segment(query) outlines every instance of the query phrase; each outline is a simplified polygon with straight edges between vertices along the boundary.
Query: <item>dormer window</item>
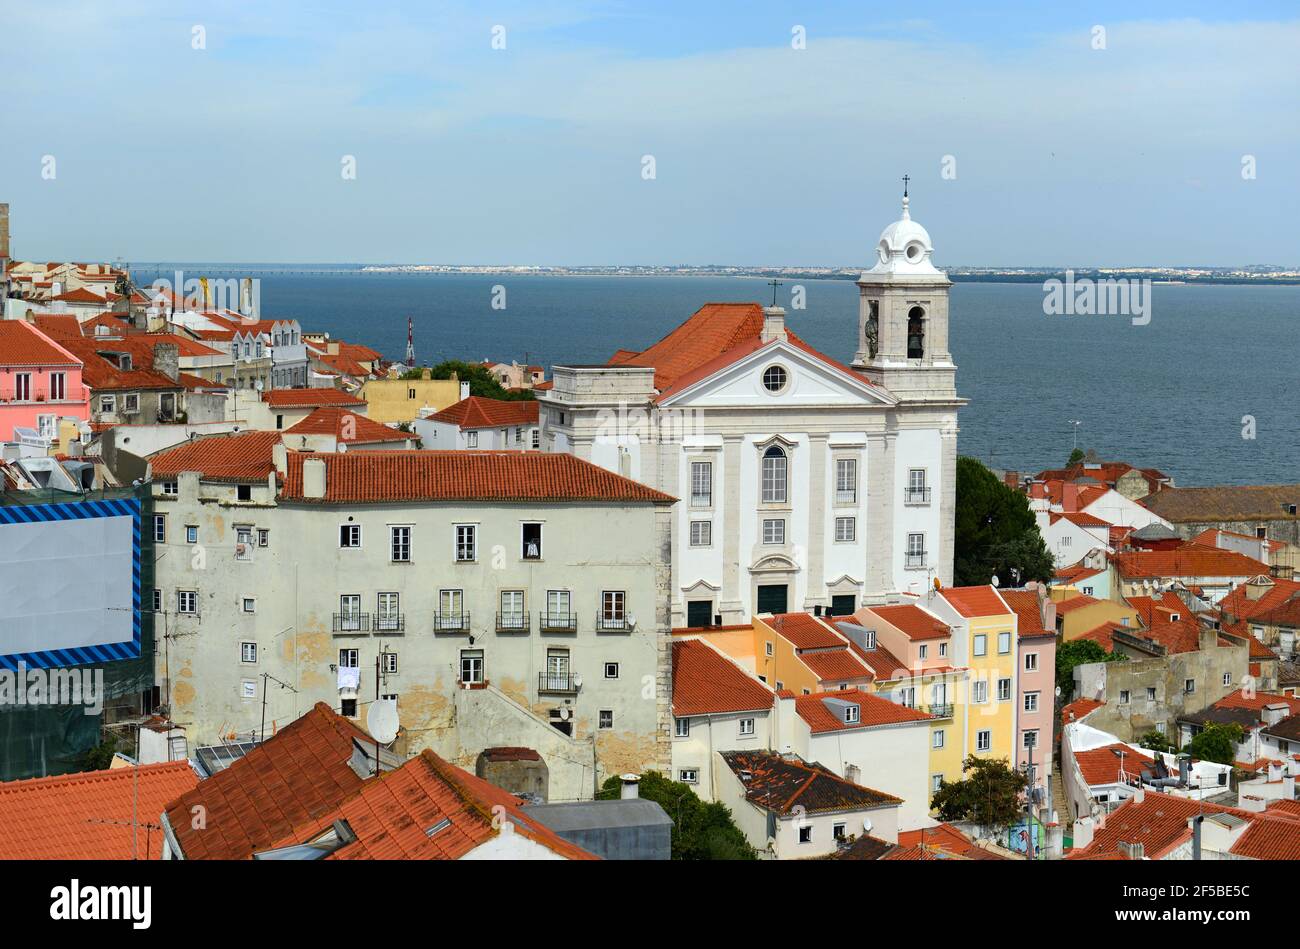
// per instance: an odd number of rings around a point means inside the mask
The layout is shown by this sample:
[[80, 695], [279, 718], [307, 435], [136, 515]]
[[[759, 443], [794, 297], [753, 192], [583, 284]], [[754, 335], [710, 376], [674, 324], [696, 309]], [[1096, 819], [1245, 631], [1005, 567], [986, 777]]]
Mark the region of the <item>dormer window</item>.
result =
[[860, 706], [856, 705], [847, 705], [844, 711], [844, 720], [846, 724], [855, 724], [859, 722], [860, 718]]

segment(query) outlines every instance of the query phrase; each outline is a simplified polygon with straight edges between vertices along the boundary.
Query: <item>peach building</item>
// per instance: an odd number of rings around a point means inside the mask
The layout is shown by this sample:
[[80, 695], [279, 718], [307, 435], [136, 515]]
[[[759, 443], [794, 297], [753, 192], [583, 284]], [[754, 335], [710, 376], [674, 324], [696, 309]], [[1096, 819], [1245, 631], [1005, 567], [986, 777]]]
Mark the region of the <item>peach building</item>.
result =
[[82, 381], [82, 362], [69, 352], [23, 320], [0, 321], [0, 441], [16, 440], [15, 429], [32, 429], [53, 440], [57, 437], [59, 420], [70, 418], [85, 421], [89, 418], [89, 393]]

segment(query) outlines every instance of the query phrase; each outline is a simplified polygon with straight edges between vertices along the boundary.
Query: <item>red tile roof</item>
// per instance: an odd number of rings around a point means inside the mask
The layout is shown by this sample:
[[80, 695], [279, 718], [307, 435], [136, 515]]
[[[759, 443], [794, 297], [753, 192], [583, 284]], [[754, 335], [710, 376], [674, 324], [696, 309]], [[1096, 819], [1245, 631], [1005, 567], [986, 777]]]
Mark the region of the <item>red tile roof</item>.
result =
[[941, 589], [940, 594], [964, 617], [982, 617], [1011, 614], [1011, 610], [999, 597], [995, 588], [989, 585], [950, 587]]
[[1085, 781], [1091, 786], [1121, 783], [1121, 771], [1129, 777], [1139, 776], [1144, 769], [1154, 774], [1156, 765], [1153, 759], [1122, 743], [1117, 742], [1103, 747], [1082, 751], [1075, 751], [1074, 756], [1083, 774]]
[[898, 678], [906, 678], [912, 676], [912, 671], [887, 649], [877, 642], [875, 650], [865, 650], [850, 638], [849, 648], [872, 672], [876, 680], [886, 681]]
[[[519, 798], [445, 761], [428, 749], [393, 771], [366, 780], [335, 809], [312, 815], [264, 850], [308, 843], [329, 830], [335, 820], [344, 820], [358, 838], [326, 857], [332, 860], [456, 860], [500, 835], [513, 832], [569, 860], [595, 860], [596, 856], [566, 840], [530, 816]], [[433, 830], [445, 821], [450, 822], [440, 830]]]
[[0, 320], [0, 365], [19, 368], [29, 366], [76, 366], [80, 360], [67, 349], [22, 320]]
[[1071, 584], [1101, 574], [1103, 570], [1085, 567], [1081, 561], [1070, 566], [1057, 568], [1054, 572], [1054, 578], [1064, 583]]
[[1169, 550], [1145, 550], [1115, 554], [1112, 558], [1119, 574], [1126, 578], [1208, 577], [1249, 577], [1270, 572], [1268, 565], [1238, 553], [1193, 544]]
[[1135, 634], [1135, 630], [1125, 627], [1119, 623], [1108, 621], [1075, 637], [1076, 640], [1081, 639], [1091, 640], [1098, 643], [1108, 652], [1114, 652], [1113, 634], [1116, 630]]
[[1073, 512], [1052, 513], [1049, 519], [1052, 524], [1063, 518], [1078, 526], [1086, 528], [1111, 528], [1109, 522], [1088, 513], [1077, 511]]
[[[312, 502], [410, 502], [464, 500], [503, 501], [581, 501], [611, 503], [673, 503], [675, 498], [565, 453], [490, 451], [358, 451], [341, 454], [290, 454], [282, 498]], [[326, 495], [323, 500], [303, 497], [303, 466], [308, 459], [322, 461], [326, 469]]]
[[707, 643], [699, 640], [680, 640], [672, 643], [672, 704], [674, 717], [684, 717], [731, 712], [770, 710], [773, 703], [773, 692]]
[[158, 820], [168, 802], [198, 786], [198, 777], [185, 760], [0, 783], [0, 860], [100, 860], [161, 859], [164, 837]]
[[751, 340], [761, 333], [763, 322], [761, 305], [754, 303], [708, 303], [658, 342], [642, 352], [620, 350], [610, 361], [611, 365], [650, 367], [655, 368], [655, 387], [661, 392], [668, 390], [675, 381], [740, 344]]
[[1269, 582], [1257, 599], [1253, 599], [1248, 595], [1249, 587], [1247, 583], [1236, 584], [1222, 599], [1218, 605], [1221, 611], [1243, 619], [1251, 619], [1258, 614], [1266, 612], [1279, 606], [1293, 598], [1300, 597], [1300, 581], [1268, 576], [1266, 571], [1262, 571]]
[[82, 337], [81, 327], [76, 317], [72, 315], [50, 314], [34, 314], [32, 318], [35, 326], [40, 332], [52, 339], [67, 337]]
[[923, 847], [929, 850], [940, 850], [953, 855], [973, 859], [1008, 859], [1003, 856], [980, 847], [972, 840], [955, 827], [944, 822], [936, 826], [914, 830], [898, 832], [898, 846], [904, 848], [918, 848]]
[[[147, 390], [180, 390], [184, 388], [180, 381], [153, 370], [153, 351], [151, 346], [139, 345], [134, 341], [128, 344], [126, 337], [114, 339], [98, 340], [91, 338], [76, 339], [68, 337], [60, 340], [60, 344], [80, 359], [83, 365], [83, 382], [94, 391]], [[131, 354], [132, 369], [124, 370], [100, 352]]]
[[1088, 847], [1070, 854], [1071, 859], [1096, 859], [1119, 853], [1119, 842], [1143, 844], [1145, 857], [1157, 860], [1191, 839], [1192, 834], [1187, 821], [1200, 813], [1230, 813], [1249, 820], [1254, 816], [1250, 812], [1148, 790], [1142, 802], [1132, 797], [1107, 816], [1105, 826], [1096, 830], [1092, 843]]
[[365, 401], [338, 389], [330, 388], [306, 388], [302, 389], [273, 389], [263, 394], [263, 399], [271, 409], [333, 406], [366, 406]]
[[812, 649], [843, 646], [846, 642], [840, 635], [809, 613], [787, 613], [773, 615], [767, 624], [786, 639], [797, 649]]
[[1200, 647], [1201, 624], [1193, 617], [1185, 616], [1176, 621], [1159, 623], [1135, 634], [1163, 645], [1169, 654], [1176, 654], [1197, 651]]
[[324, 407], [316, 409], [285, 432], [300, 435], [333, 435], [338, 441], [348, 444], [367, 444], [400, 442], [415, 437], [340, 407]]
[[1103, 601], [1085, 594], [1079, 594], [1074, 596], [1056, 601], [1056, 611], [1058, 616], [1064, 616], [1076, 610], [1094, 605]]
[[1061, 719], [1063, 724], [1067, 724], [1084, 719], [1087, 715], [1106, 704], [1105, 702], [1087, 698], [1080, 698], [1064, 706], [1061, 712]]
[[1251, 622], [1259, 624], [1293, 627], [1300, 626], [1300, 598], [1295, 598], [1282, 604], [1256, 614], [1251, 618]]
[[471, 429], [531, 425], [538, 424], [540, 404], [534, 400], [507, 401], [471, 396], [454, 404], [430, 417], [432, 421], [458, 425], [462, 430]]
[[1054, 636], [1056, 631], [1045, 629], [1042, 624], [1038, 594], [1031, 590], [1002, 590], [999, 595], [1017, 615], [1018, 639]]
[[1233, 855], [1259, 860], [1300, 860], [1300, 822], [1288, 819], [1270, 819], [1272, 815], [1268, 814], [1264, 817], [1255, 817], [1230, 850]]
[[928, 612], [913, 604], [897, 604], [871, 607], [871, 612], [904, 633], [910, 640], [917, 641], [951, 637], [951, 630], [949, 626]]
[[[800, 695], [795, 698], [797, 714], [809, 725], [811, 733], [818, 734], [834, 731], [848, 731], [878, 726], [931, 721], [933, 716], [857, 689], [849, 689], [841, 691], [829, 691], [806, 695]], [[859, 706], [860, 721], [854, 723], [846, 723], [840, 714], [828, 707], [825, 699], [838, 699]]]
[[1300, 697], [1264, 692], [1256, 692], [1251, 696], [1246, 696], [1241, 689], [1225, 696], [1213, 704], [1213, 708], [1223, 709], [1236, 708], [1244, 708], [1261, 711], [1268, 705], [1286, 704], [1289, 708], [1291, 715], [1300, 714]]
[[[354, 740], [362, 740], [373, 747], [373, 738], [319, 702], [312, 709], [228, 767], [205, 780], [194, 789], [173, 799], [166, 809], [167, 819], [186, 859], [248, 859], [254, 852], [277, 846], [283, 839], [317, 823], [321, 816], [333, 810], [359, 789], [363, 779], [350, 765]], [[204, 828], [193, 827], [192, 808], [202, 807], [207, 817]]]
[[1126, 597], [1127, 603], [1136, 610], [1145, 625], [1170, 622], [1174, 614], [1181, 618], [1189, 615], [1192, 611], [1173, 592], [1165, 591], [1157, 601], [1154, 597], [1135, 595]]
[[901, 798], [855, 784], [837, 776], [823, 766], [805, 762], [795, 756], [784, 756], [768, 751], [727, 751], [721, 753], [727, 765], [742, 783], [748, 801], [783, 816], [800, 806], [806, 814], [833, 811], [852, 811], [902, 804]]
[[861, 678], [872, 679], [872, 671], [864, 666], [848, 648], [846, 643], [840, 648], [801, 651], [798, 656], [805, 666], [816, 675], [819, 681], [842, 681]]
[[231, 435], [213, 435], [196, 439], [154, 456], [151, 460], [152, 478], [156, 480], [174, 477], [184, 471], [199, 471], [203, 476], [203, 480], [223, 482], [266, 482], [269, 474], [274, 468], [272, 457], [273, 446], [281, 442], [281, 432], [250, 431]]
[[77, 304], [88, 304], [107, 305], [107, 298], [85, 288], [76, 288], [50, 298], [51, 302], [60, 301]]

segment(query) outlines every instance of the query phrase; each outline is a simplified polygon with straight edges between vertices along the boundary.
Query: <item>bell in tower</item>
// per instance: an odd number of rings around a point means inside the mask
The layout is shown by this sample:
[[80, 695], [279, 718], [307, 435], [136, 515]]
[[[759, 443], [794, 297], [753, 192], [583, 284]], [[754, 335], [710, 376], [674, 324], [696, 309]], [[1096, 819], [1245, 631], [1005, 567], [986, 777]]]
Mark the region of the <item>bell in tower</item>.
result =
[[904, 400], [948, 401], [956, 398], [955, 368], [948, 347], [948, 295], [951, 282], [932, 262], [933, 245], [926, 229], [910, 218], [909, 197], [904, 189], [901, 218], [885, 227], [876, 246], [874, 264], [859, 277], [859, 341], [852, 367]]

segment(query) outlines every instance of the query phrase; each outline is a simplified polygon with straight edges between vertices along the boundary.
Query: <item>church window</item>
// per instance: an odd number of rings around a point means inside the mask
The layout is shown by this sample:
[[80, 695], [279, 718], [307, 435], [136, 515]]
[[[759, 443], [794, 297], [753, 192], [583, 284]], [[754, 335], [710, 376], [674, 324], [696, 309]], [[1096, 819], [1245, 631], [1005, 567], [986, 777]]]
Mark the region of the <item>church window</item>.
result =
[[780, 366], [774, 365], [769, 367], [764, 371], [763, 378], [763, 384], [767, 391], [774, 393], [781, 392], [785, 387], [788, 380], [788, 375], [785, 369]]
[[762, 461], [762, 503], [786, 503], [788, 495], [788, 460], [784, 451], [779, 447], [774, 445], [765, 450]]

